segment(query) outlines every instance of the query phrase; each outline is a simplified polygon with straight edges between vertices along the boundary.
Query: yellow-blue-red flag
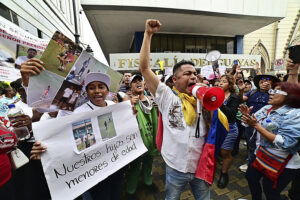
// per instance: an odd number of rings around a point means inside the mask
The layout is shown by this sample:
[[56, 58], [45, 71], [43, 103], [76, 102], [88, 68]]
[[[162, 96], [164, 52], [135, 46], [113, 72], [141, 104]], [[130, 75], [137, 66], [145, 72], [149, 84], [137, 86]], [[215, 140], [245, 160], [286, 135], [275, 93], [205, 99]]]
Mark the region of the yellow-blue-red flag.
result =
[[221, 146], [227, 135], [229, 130], [229, 126], [227, 118], [224, 114], [220, 109], [218, 109], [214, 111], [212, 121], [202, 153], [199, 161], [198, 166], [195, 177], [205, 181], [209, 184], [212, 185], [214, 178], [217, 163], [217, 159], [216, 159]]

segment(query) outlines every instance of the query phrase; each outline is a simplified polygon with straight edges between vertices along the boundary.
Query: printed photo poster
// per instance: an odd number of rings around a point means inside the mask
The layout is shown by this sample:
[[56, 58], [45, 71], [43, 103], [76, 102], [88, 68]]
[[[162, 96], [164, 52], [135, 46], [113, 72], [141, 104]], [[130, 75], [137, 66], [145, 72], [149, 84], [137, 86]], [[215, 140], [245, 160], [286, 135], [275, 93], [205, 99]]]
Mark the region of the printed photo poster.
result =
[[132, 112], [130, 101], [120, 103], [90, 111], [78, 113], [63, 117], [33, 123], [33, 131], [35, 138], [47, 147], [47, 151], [42, 155], [41, 159], [43, 168], [50, 192], [53, 200], [69, 200], [74, 199], [86, 191], [140, 156], [148, 150], [143, 143], [135, 116]]
[[41, 58], [41, 59], [44, 63], [44, 67], [45, 69], [54, 73], [61, 76], [66, 77], [70, 70], [72, 68], [82, 51], [82, 48], [77, 44], [61, 33], [57, 31], [56, 31], [52, 38], [51, 39]]
[[39, 58], [46, 47], [49, 41], [41, 39], [29, 33], [7, 20], [0, 16], [0, 81], [7, 81], [11, 82], [21, 77], [19, 69], [21, 64], [31, 58]]
[[[84, 50], [79, 57], [74, 65], [71, 69], [69, 73], [66, 77], [66, 80], [73, 83], [80, 85], [82, 85], [84, 84], [84, 80], [88, 73], [90, 73], [94, 69], [97, 62], [99, 62], [94, 57]], [[105, 70], [100, 71], [104, 73], [106, 72], [106, 68]]]
[[66, 80], [64, 80], [62, 85], [54, 98], [54, 99], [51, 106], [52, 109], [56, 109], [72, 111], [76, 108], [75, 107], [76, 103], [80, 95], [81, 95], [82, 87], [81, 85], [75, 84]]
[[21, 64], [29, 59], [34, 58], [40, 59], [43, 53], [43, 51], [37, 50], [33, 48], [28, 47], [20, 45], [17, 45], [17, 55], [15, 63], [15, 66], [13, 66], [17, 69], [19, 69], [21, 68]]
[[64, 81], [64, 77], [60, 76], [49, 71], [45, 70], [46, 71], [42, 71], [39, 75], [35, 76], [31, 76], [29, 82], [27, 93], [27, 103], [30, 107], [41, 108], [49, 108], [53, 100]]
[[[45, 70], [39, 75], [30, 77], [28, 89], [31, 95], [27, 97], [27, 102], [30, 107], [44, 108], [57, 109], [73, 111], [77, 107], [81, 105], [87, 101], [87, 97], [86, 93], [82, 88], [84, 85], [84, 80], [88, 73], [93, 72], [101, 72], [110, 76], [111, 80], [110, 92], [117, 92], [121, 86], [122, 74], [110, 68], [96, 59], [91, 55], [69, 39], [61, 33], [55, 32], [46, 49], [40, 58], [44, 63]], [[73, 96], [67, 101], [66, 99], [61, 97], [62, 93], [70, 84], [77, 89]]]
[[71, 138], [72, 138], [74, 146], [74, 151], [79, 154], [80, 153], [85, 150], [89, 148], [93, 145], [96, 144], [96, 135], [92, 126], [92, 123], [90, 118], [77, 122], [73, 123], [72, 126]]
[[70, 71], [66, 78], [66, 80], [74, 83], [84, 85], [84, 80], [88, 73], [93, 72], [99, 72], [104, 73], [110, 76], [111, 80], [110, 92], [114, 92], [114, 93], [118, 91], [120, 87], [123, 75], [107, 66], [96, 59], [86, 51], [82, 51], [82, 52], [77, 61]]

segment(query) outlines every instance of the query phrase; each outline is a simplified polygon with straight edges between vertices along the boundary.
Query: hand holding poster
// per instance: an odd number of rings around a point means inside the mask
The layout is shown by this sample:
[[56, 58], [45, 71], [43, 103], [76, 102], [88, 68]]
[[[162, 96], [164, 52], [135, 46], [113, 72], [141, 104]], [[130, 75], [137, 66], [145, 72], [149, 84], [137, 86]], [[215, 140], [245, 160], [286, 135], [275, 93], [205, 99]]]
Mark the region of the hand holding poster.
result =
[[19, 70], [21, 63], [31, 58], [40, 58], [47, 45], [49, 41], [41, 39], [27, 32], [11, 22], [0, 16], [0, 81], [13, 81], [21, 77]]
[[109, 176], [147, 151], [141, 138], [136, 118], [132, 113], [131, 105], [129, 101], [91, 111], [68, 116], [61, 118], [43, 121], [33, 124], [33, 129], [34, 135], [37, 141], [41, 141], [43, 145], [47, 146], [47, 151], [43, 154], [41, 159], [44, 171], [50, 191], [53, 200], [65, 199], [63, 200], [73, 199]]
[[111, 81], [110, 92], [117, 92], [119, 88], [122, 77], [122, 74], [113, 70], [100, 62], [87, 52], [82, 50], [80, 46], [72, 41], [61, 33], [57, 31], [53, 36], [48, 45], [41, 58], [44, 64], [45, 71], [43, 71], [37, 76], [30, 77], [28, 89], [27, 103], [31, 107], [57, 109], [73, 111], [77, 107], [85, 102], [84, 90], [83, 90], [82, 85], [84, 85], [84, 80], [88, 73], [93, 72], [101, 72], [110, 76]]

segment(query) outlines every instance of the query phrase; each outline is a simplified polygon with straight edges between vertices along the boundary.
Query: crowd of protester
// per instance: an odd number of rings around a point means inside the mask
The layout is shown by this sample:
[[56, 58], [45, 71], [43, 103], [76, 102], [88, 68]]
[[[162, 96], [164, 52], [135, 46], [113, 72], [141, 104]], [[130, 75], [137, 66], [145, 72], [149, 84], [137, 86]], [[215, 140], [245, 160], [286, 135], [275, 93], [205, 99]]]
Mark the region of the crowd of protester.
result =
[[[161, 25], [158, 20], [147, 20], [145, 30], [144, 38], [140, 54], [140, 73], [133, 75], [129, 73], [124, 74], [120, 91], [116, 93], [112, 101], [106, 99], [109, 93], [110, 83], [110, 76], [99, 72], [87, 74], [84, 85], [89, 101], [72, 111], [56, 111], [44, 112], [38, 109], [29, 107], [26, 102], [26, 92], [30, 76], [37, 74], [44, 70], [42, 61], [32, 58], [20, 64], [22, 78], [8, 84], [1, 83], [0, 112], [0, 158], [0, 193], [1, 199], [51, 199], [50, 194], [42, 168], [40, 157], [48, 148], [34, 138], [32, 128], [32, 122], [71, 115], [84, 111], [100, 109], [122, 101], [130, 100], [132, 107], [132, 111], [136, 116], [142, 139], [149, 152], [143, 155], [97, 184], [82, 195], [82, 199], [120, 200], [123, 185], [129, 199], [134, 199], [140, 177], [146, 186], [154, 188], [151, 175], [154, 156], [162, 156], [166, 165], [166, 177], [165, 184], [166, 200], [179, 199], [185, 187], [189, 183], [195, 199], [199, 200], [210, 199], [209, 183], [194, 176], [206, 141], [206, 137], [212, 120], [212, 113], [203, 108], [197, 110], [197, 99], [193, 97], [190, 88], [195, 84], [204, 87], [219, 87], [224, 91], [225, 99], [219, 109], [227, 118], [229, 130], [217, 155], [221, 170], [217, 185], [220, 189], [227, 187], [230, 178], [228, 171], [234, 158], [241, 150], [239, 149], [241, 138], [245, 138], [247, 146], [247, 156], [246, 163], [238, 168], [245, 174], [253, 200], [261, 200], [263, 193], [268, 200], [282, 199], [280, 192], [292, 181], [287, 199], [300, 199], [300, 194], [297, 190], [300, 186], [300, 158], [299, 154], [300, 146], [300, 90], [298, 70], [300, 65], [287, 58], [287, 75], [278, 77], [271, 73], [260, 73], [258, 62], [247, 78], [239, 65], [235, 63], [230, 70], [221, 75], [217, 68], [215, 79], [208, 80], [197, 73], [193, 63], [189, 61], [181, 61], [173, 66], [173, 75], [164, 75], [160, 80], [150, 68], [150, 49], [152, 36], [160, 29]], [[17, 169], [12, 169], [9, 154], [16, 146], [31, 160], [25, 165]], [[23, 110], [24, 114], [14, 121], [9, 122], [6, 115], [9, 104], [14, 104]], [[29, 139], [22, 141], [18, 141], [12, 129], [21, 126], [26, 126], [31, 134]], [[273, 161], [264, 160], [265, 156], [269, 156]], [[157, 143], [159, 134], [161, 142]]]

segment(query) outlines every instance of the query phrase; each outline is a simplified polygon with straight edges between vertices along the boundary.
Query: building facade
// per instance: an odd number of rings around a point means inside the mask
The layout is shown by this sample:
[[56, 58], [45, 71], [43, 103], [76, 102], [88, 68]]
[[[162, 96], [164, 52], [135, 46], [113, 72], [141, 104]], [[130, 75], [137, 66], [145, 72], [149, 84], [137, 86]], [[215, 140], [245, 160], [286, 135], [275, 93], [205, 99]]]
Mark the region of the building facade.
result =
[[12, 22], [33, 35], [43, 39], [50, 39], [55, 31], [58, 30], [74, 41], [76, 41], [75, 35], [78, 35], [78, 41], [85, 49], [89, 44], [94, 51], [95, 57], [106, 64], [107, 63], [105, 59], [101, 59], [103, 54], [83, 11], [79, 0], [43, 0], [45, 1], [37, 0], [2, 0], [0, 3], [0, 16]]
[[[151, 52], [156, 54], [162, 54], [158, 57], [164, 58], [164, 54], [168, 54], [168, 58], [174, 58], [179, 52], [184, 59], [185, 55], [192, 54], [196, 54], [200, 63], [206, 53], [212, 50], [219, 50], [223, 56], [241, 54], [241, 55], [248, 54], [265, 56], [258, 51], [248, 51], [248, 35], [263, 28], [281, 20], [286, 16], [288, 7], [287, 0], [267, 0], [263, 1], [257, 0], [187, 0], [145, 1], [147, 0], [133, 1], [103, 0], [102, 1], [92, 0], [82, 0], [81, 4], [89, 20], [104, 53], [105, 57], [116, 63], [121, 62], [123, 69], [118, 70], [124, 70], [132, 64], [129, 57], [127, 62], [124, 66], [121, 53], [139, 53], [143, 38], [144, 24], [146, 19], [151, 18], [159, 19], [163, 25], [160, 31], [154, 35], [151, 46]], [[269, 68], [270, 63], [261, 63]], [[234, 59], [231, 59], [229, 65], [232, 65]], [[119, 61], [116, 54], [120, 54]], [[109, 64], [114, 67], [114, 63]], [[249, 68], [249, 64], [244, 66]], [[258, 63], [262, 62], [259, 58]], [[186, 56], [188, 59], [192, 56]], [[113, 61], [110, 57], [114, 57]], [[137, 65], [138, 61], [134, 64]]]
[[279, 59], [287, 57], [287, 47], [296, 43], [300, 43], [300, 0], [288, 0], [287, 3], [286, 17], [282, 19], [264, 27], [245, 35], [244, 38], [244, 47], [243, 52], [246, 54], [257, 54], [261, 55], [261, 63], [262, 71], [273, 71], [273, 63], [275, 59]]

